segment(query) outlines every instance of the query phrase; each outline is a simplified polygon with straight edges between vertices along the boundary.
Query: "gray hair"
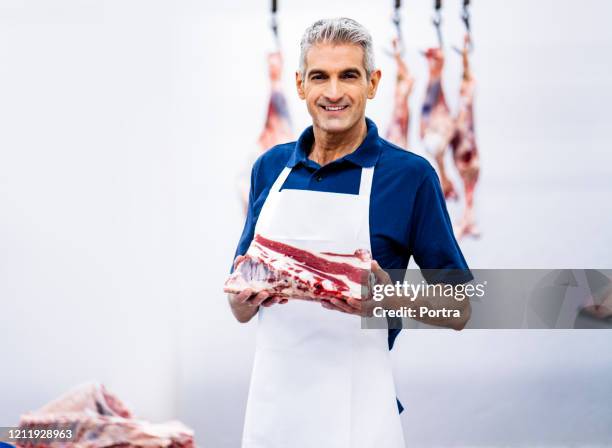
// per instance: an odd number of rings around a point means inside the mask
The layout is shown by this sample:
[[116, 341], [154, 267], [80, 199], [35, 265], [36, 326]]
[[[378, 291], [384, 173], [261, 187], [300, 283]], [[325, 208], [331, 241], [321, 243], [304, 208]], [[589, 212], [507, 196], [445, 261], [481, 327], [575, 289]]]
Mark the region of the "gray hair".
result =
[[364, 65], [368, 79], [375, 68], [374, 63], [374, 55], [372, 39], [371, 35], [365, 27], [353, 19], [343, 17], [339, 18], [327, 19], [318, 20], [305, 30], [300, 43], [300, 64], [299, 69], [304, 80], [306, 68], [306, 59], [307, 53], [312, 46], [321, 43], [346, 44], [354, 44], [362, 47], [364, 54]]

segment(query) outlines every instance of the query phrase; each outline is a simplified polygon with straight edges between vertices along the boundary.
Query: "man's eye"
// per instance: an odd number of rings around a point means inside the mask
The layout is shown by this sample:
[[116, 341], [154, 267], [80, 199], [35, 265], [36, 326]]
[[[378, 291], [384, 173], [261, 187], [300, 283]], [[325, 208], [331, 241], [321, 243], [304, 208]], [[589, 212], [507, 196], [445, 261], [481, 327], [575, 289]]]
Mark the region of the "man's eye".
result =
[[323, 79], [323, 76], [321, 75], [313, 75], [312, 77], [311, 75], [311, 80], [318, 80]]
[[351, 78], [353, 79], [357, 77], [358, 76], [354, 73], [346, 73], [345, 75], [344, 73], [344, 78]]

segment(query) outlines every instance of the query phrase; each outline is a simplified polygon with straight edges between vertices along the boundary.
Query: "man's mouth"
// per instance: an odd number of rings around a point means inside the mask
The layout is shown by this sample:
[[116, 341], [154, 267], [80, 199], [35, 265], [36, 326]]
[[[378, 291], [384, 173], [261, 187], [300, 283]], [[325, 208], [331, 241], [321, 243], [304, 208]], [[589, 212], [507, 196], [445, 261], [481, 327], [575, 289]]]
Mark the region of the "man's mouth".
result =
[[349, 105], [345, 105], [341, 106], [320, 106], [325, 110], [331, 112], [341, 111], [347, 108], [348, 106]]

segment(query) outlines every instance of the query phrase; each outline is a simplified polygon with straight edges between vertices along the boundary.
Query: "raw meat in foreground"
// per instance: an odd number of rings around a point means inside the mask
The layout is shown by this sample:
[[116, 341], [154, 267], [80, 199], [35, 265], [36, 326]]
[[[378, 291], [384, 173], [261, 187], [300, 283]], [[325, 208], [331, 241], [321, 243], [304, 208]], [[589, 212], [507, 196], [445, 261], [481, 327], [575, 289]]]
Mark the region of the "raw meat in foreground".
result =
[[45, 439], [18, 443], [17, 447], [78, 448], [128, 447], [157, 448], [194, 448], [193, 431], [176, 421], [159, 424], [154, 424], [134, 418], [132, 414], [118, 398], [109, 392], [101, 384], [89, 383], [78, 387], [36, 411], [23, 415], [20, 421], [20, 429], [26, 430], [45, 429], [71, 430], [74, 436], [69, 440], [57, 438], [53, 440]]
[[369, 250], [359, 249], [352, 254], [341, 254], [326, 252], [312, 252], [256, 235], [244, 258], [237, 266], [225, 283], [224, 291], [230, 293], [239, 293], [248, 288], [255, 293], [266, 291], [276, 296], [309, 300], [322, 300], [334, 298], [343, 299], [361, 299], [370, 283], [371, 273], [371, 256]]

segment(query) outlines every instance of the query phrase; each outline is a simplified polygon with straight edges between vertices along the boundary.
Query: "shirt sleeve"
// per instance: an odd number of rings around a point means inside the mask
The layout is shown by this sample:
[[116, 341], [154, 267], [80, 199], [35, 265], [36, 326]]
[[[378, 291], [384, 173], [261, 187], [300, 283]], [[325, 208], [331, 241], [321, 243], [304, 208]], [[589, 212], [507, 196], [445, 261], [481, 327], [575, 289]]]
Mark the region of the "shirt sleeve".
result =
[[456, 240], [444, 197], [437, 174], [430, 166], [428, 172], [418, 189], [416, 194], [413, 212], [412, 227], [410, 233], [410, 244], [414, 258], [428, 283], [445, 283], [456, 284], [468, 282], [473, 279], [472, 275]]
[[255, 197], [255, 186], [257, 169], [259, 165], [259, 158], [253, 166], [250, 176], [250, 186], [247, 210], [247, 215], [240, 239], [232, 261], [230, 272], [233, 272], [233, 262], [237, 256], [245, 254], [253, 239], [255, 226], [255, 213], [254, 209]]

